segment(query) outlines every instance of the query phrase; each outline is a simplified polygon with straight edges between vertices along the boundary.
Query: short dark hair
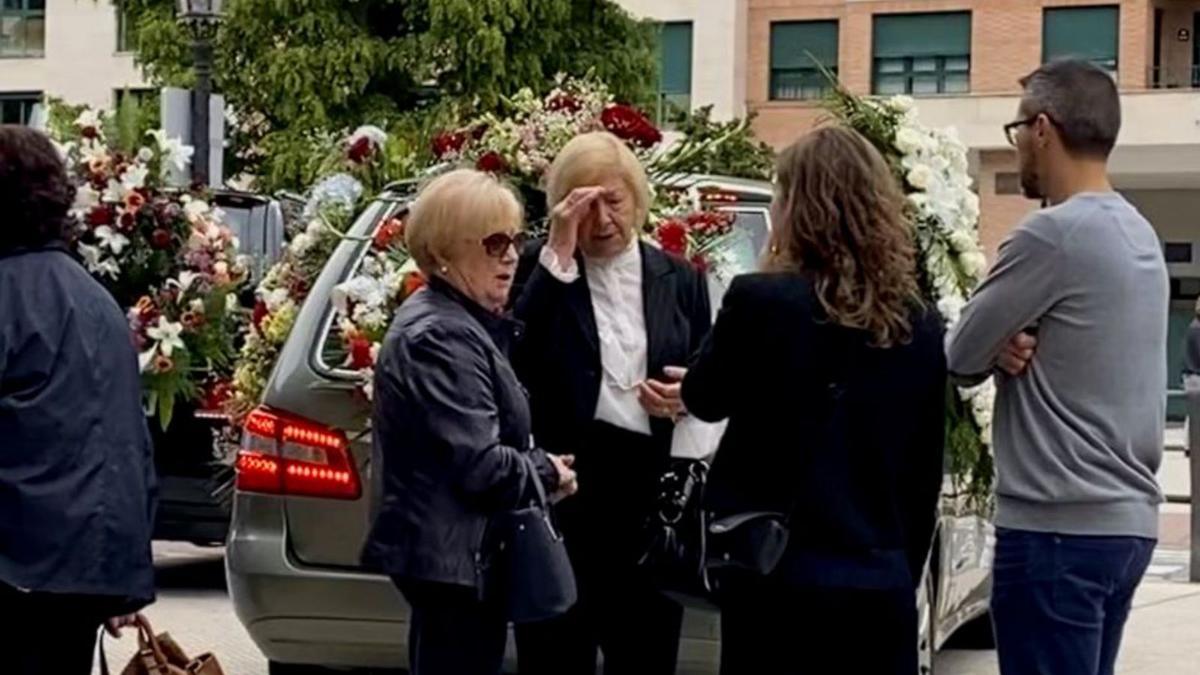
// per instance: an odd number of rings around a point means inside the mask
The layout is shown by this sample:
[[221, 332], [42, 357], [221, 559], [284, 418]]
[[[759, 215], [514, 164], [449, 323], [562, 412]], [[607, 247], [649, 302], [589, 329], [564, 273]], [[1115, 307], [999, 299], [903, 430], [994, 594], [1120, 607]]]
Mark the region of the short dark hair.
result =
[[1059, 131], [1066, 149], [1074, 155], [1107, 158], [1115, 145], [1121, 126], [1121, 107], [1119, 95], [1113, 78], [1108, 72], [1089, 62], [1072, 59], [1051, 61], [1019, 81], [1025, 91], [1025, 98], [1033, 107], [1028, 114], [1047, 114]]
[[26, 127], [13, 125], [0, 125], [0, 215], [0, 251], [31, 247], [35, 248], [65, 238], [69, 211], [75, 199], [75, 189], [70, 179], [63, 159], [54, 145], [44, 134]]

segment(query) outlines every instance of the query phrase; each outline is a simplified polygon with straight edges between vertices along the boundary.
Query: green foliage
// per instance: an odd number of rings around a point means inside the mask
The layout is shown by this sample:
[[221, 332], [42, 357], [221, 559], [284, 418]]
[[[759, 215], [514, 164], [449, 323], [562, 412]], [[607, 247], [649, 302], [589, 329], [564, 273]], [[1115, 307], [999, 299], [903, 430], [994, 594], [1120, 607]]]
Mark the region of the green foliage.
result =
[[708, 147], [705, 152], [696, 153], [684, 160], [673, 164], [672, 170], [682, 173], [694, 173], [724, 175], [763, 180], [771, 180], [774, 172], [774, 152], [772, 148], [754, 137], [751, 127], [755, 115], [744, 119], [725, 122], [712, 121], [712, 106], [705, 106], [690, 113], [686, 113], [674, 120], [675, 130], [686, 135], [688, 144], [693, 146], [702, 145]]
[[[310, 161], [313, 133], [345, 131], [367, 122], [390, 130], [431, 126], [429, 117], [448, 119], [459, 109], [496, 110], [505, 94], [526, 86], [548, 90], [556, 73], [581, 74], [591, 70], [610, 85], [618, 98], [642, 105], [650, 102], [656, 80], [656, 36], [651, 24], [638, 22], [610, 0], [228, 0], [225, 17], [215, 41], [214, 89], [227, 95], [239, 127], [231, 136], [231, 172], [248, 171], [262, 178], [261, 190], [302, 189], [315, 177]], [[123, 0], [138, 58], [152, 80], [164, 85], [189, 86], [192, 80], [189, 38], [174, 18], [175, 0]]]

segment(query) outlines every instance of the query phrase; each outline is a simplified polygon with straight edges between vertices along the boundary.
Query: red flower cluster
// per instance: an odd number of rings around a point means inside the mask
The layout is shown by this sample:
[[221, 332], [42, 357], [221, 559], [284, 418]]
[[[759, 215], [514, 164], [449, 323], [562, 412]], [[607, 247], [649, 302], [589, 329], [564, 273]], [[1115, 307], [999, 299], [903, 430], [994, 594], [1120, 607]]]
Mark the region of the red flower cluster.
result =
[[407, 274], [405, 277], [402, 290], [402, 298], [406, 299], [426, 285], [426, 281], [423, 275], [418, 270]]
[[732, 231], [735, 215], [727, 211], [702, 211], [689, 214], [686, 221], [689, 231], [695, 235], [705, 237], [712, 237], [725, 235]]
[[661, 223], [655, 231], [655, 238], [665, 252], [679, 256], [686, 255], [688, 244], [688, 227], [685, 223], [678, 220], [668, 220]]
[[362, 137], [350, 146], [348, 153], [348, 157], [350, 161], [356, 164], [363, 164], [370, 158], [374, 152], [374, 147], [369, 138]]
[[349, 340], [350, 364], [351, 368], [358, 370], [372, 367], [374, 364], [371, 355], [371, 350], [372, 344], [367, 338], [360, 336], [355, 336]]
[[439, 134], [432, 139], [432, 150], [434, 157], [440, 160], [444, 159], [453, 154], [460, 153], [465, 146], [467, 141], [467, 136], [464, 132], [447, 132]]
[[202, 393], [200, 409], [210, 411], [219, 411], [224, 409], [225, 403], [231, 399], [233, 394], [233, 390], [231, 382], [226, 379], [220, 379], [210, 382]]
[[404, 221], [398, 218], [391, 218], [380, 227], [373, 238], [373, 244], [376, 249], [381, 251], [389, 249], [398, 244], [403, 244], [405, 225]]
[[563, 93], [555, 96], [548, 101], [545, 108], [550, 111], [564, 111], [570, 113], [576, 113], [582, 109], [582, 103], [576, 98], [568, 94]]
[[619, 104], [607, 106], [601, 115], [601, 122], [605, 129], [622, 139], [631, 142], [641, 148], [650, 148], [662, 141], [662, 134], [644, 115], [631, 106]]
[[507, 169], [507, 164], [501, 155], [493, 151], [489, 151], [480, 157], [476, 164], [476, 168], [481, 171], [492, 173], [504, 173]]
[[110, 205], [101, 204], [93, 207], [86, 216], [87, 224], [93, 228], [106, 225], [112, 225], [115, 221], [115, 211]]
[[269, 314], [269, 311], [266, 304], [263, 300], [258, 300], [255, 304], [252, 313], [252, 323], [255, 328], [260, 331], [263, 322]]

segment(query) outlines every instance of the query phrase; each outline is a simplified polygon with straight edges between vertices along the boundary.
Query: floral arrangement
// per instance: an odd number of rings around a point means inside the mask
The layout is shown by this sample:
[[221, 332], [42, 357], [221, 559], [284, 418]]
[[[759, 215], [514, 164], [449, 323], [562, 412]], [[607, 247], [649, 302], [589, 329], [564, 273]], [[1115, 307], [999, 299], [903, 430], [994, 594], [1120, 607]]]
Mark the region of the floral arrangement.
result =
[[[971, 189], [966, 147], [960, 142], [954, 129], [936, 129], [921, 124], [911, 98], [900, 96], [885, 100], [855, 97], [835, 82], [828, 106], [839, 120], [863, 134], [885, 155], [905, 189], [919, 253], [923, 290], [938, 308], [949, 329], [957, 323], [969, 295], [980, 282], [987, 263], [978, 239], [979, 198]], [[990, 379], [972, 388], [955, 388], [947, 403], [947, 439], [955, 490], [965, 498], [968, 507], [980, 512], [990, 511], [994, 470], [991, 453], [993, 412], [995, 396], [994, 383]]]
[[[268, 270], [255, 292], [256, 300], [247, 334], [236, 363], [226, 410], [235, 419], [241, 419], [258, 404], [274, 363], [293, 326], [299, 310], [329, 258], [343, 239], [350, 224], [361, 208], [390, 182], [407, 177], [416, 169], [411, 154], [404, 145], [378, 127], [366, 125], [345, 135], [343, 139], [320, 149], [323, 177], [310, 190], [301, 217], [280, 260]], [[359, 348], [356, 355], [364, 356]]]
[[159, 130], [147, 132], [145, 145], [125, 150], [110, 142], [107, 130], [115, 121], [91, 109], [56, 106], [51, 113], [56, 122], [50, 131], [77, 185], [77, 197], [71, 213], [76, 226], [70, 242], [90, 273], [113, 293], [119, 305], [126, 308], [134, 342], [138, 349], [148, 414], [157, 414], [163, 429], [169, 427], [177, 401], [185, 400], [207, 405], [220, 402], [244, 317], [236, 297], [247, 278], [247, 270], [230, 229], [222, 224], [220, 211], [211, 208], [200, 193], [183, 193], [167, 189], [164, 180], [169, 166], [184, 168], [193, 150]]

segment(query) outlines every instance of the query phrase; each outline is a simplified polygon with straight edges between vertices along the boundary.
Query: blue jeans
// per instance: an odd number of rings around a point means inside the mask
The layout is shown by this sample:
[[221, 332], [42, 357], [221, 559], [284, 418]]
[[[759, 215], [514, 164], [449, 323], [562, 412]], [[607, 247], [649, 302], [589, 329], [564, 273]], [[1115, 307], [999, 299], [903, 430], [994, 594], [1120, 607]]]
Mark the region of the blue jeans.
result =
[[1149, 564], [1156, 544], [1154, 540], [1132, 537], [1074, 536], [998, 528], [992, 599], [992, 607], [1001, 675], [1112, 675], [1133, 596]]

